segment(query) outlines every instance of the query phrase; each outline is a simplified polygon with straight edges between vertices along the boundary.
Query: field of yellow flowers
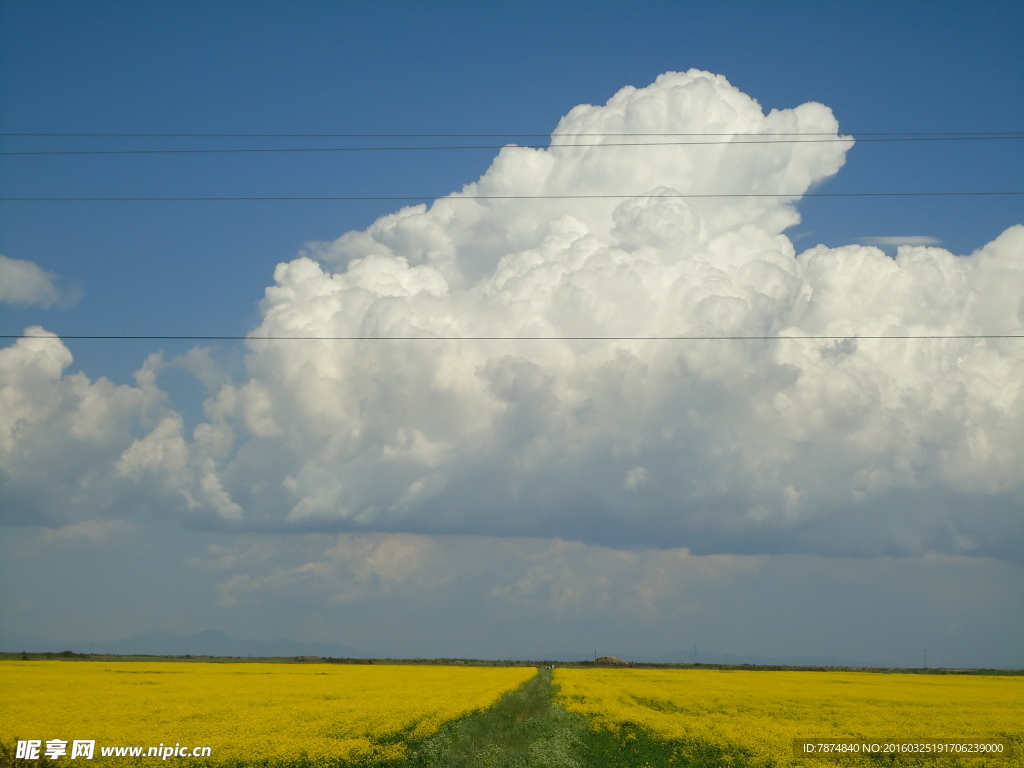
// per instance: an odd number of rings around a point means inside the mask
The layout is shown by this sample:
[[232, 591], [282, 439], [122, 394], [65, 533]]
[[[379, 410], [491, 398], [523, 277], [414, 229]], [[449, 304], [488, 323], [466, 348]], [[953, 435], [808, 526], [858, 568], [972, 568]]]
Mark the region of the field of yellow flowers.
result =
[[[338, 768], [357, 765], [381, 768], [477, 768], [484, 765], [543, 765], [549, 768], [612, 768], [619, 765], [690, 768], [827, 768], [859, 766], [969, 768], [1004, 768], [1024, 764], [1024, 676], [761, 670], [560, 668], [555, 671], [504, 667], [118, 661], [0, 660], [0, 766], [39, 766], [14, 755], [14, 744], [68, 744], [52, 763], [73, 765], [70, 746], [76, 740], [95, 742], [94, 759], [82, 764], [110, 768], [136, 762], [129, 755], [103, 754], [103, 747], [153, 747], [210, 748], [207, 758], [171, 762], [206, 768]], [[904, 752], [894, 756], [833, 753], [826, 756], [794, 752], [794, 740], [822, 743], [844, 739], [856, 744], [923, 744], [939, 738], [1004, 745], [1002, 754], [922, 756]]]
[[556, 703], [591, 720], [597, 727], [635, 737], [637, 729], [658, 739], [681, 744], [680, 765], [692, 761], [772, 768], [880, 764], [867, 758], [849, 753], [822, 758], [794, 755], [793, 740], [853, 739], [859, 742], [913, 742], [931, 739], [1002, 740], [1006, 748], [1001, 756], [961, 756], [921, 757], [905, 753], [884, 760], [885, 766], [928, 765], [1006, 768], [1024, 758], [1024, 678], [1015, 676], [886, 674], [863, 672], [764, 671], [679, 669], [667, 670], [565, 669], [555, 671]]
[[[210, 747], [210, 762], [302, 762], [309, 765], [341, 760], [376, 762], [403, 759], [407, 741], [428, 737], [447, 721], [490, 704], [534, 675], [534, 668], [238, 663], [0, 661], [0, 741], [13, 745], [17, 740], [62, 741], [96, 740], [95, 758], [88, 764], [125, 764], [125, 758], [102, 758], [101, 746], [157, 746]], [[58, 761], [70, 761], [70, 752]]]

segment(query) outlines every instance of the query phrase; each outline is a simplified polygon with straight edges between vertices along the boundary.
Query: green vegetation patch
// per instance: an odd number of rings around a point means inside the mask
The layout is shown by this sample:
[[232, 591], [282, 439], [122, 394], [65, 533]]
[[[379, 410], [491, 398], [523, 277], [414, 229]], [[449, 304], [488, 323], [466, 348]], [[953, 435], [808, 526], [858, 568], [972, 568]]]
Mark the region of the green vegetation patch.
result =
[[663, 766], [706, 766], [710, 768], [738, 768], [744, 764], [742, 755], [726, 753], [708, 745], [670, 743], [658, 739], [648, 731], [636, 726], [628, 726], [615, 730], [599, 730], [584, 716], [569, 712], [553, 703], [554, 688], [549, 670], [541, 669], [535, 677], [488, 708], [447, 724], [436, 734], [425, 741], [410, 744], [407, 760], [385, 763], [379, 768], [659, 768]]

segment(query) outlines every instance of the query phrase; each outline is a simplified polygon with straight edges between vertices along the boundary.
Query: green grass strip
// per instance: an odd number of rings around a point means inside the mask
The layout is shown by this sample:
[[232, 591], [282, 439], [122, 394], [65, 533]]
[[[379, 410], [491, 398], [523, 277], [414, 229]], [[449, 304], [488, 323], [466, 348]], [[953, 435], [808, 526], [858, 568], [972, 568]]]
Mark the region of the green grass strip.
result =
[[386, 768], [578, 768], [589, 768], [589, 764], [580, 759], [579, 754], [590, 726], [587, 720], [552, 704], [553, 689], [550, 670], [540, 669], [537, 675], [487, 709], [476, 712], [447, 724], [435, 735], [420, 743], [409, 745], [409, 757], [403, 762], [391, 764]]
[[737, 756], [697, 745], [687, 745], [660, 740], [640, 727], [626, 726], [614, 730], [596, 729], [588, 718], [553, 704], [554, 690], [551, 670], [541, 669], [537, 675], [490, 707], [446, 724], [437, 734], [422, 742], [409, 745], [409, 757], [403, 761], [389, 763], [379, 768], [621, 768], [702, 767], [738, 768]]

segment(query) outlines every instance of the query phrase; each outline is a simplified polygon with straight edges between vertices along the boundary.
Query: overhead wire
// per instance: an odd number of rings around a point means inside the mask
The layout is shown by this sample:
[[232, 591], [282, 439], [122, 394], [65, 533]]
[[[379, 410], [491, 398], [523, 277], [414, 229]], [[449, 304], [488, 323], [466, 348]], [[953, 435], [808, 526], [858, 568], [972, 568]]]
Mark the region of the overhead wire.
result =
[[[331, 153], [356, 152], [477, 150], [639, 147], [671, 147], [719, 145], [726, 146], [814, 143], [844, 143], [855, 139], [858, 143], [901, 142], [977, 141], [1022, 140], [1024, 134], [946, 135], [910, 135], [858, 138], [854, 135], [816, 134], [573, 134], [573, 136], [731, 136], [731, 139], [672, 141], [573, 143], [553, 139], [550, 144], [440, 144], [404, 146], [285, 147], [256, 147], [144, 149], [34, 150], [0, 151], [0, 156], [160, 155], [177, 154], [254, 154], [277, 153]], [[828, 138], [781, 138], [787, 136], [828, 136]], [[397, 134], [386, 137], [395, 138], [402, 136]], [[749, 138], [758, 136], [772, 138]]]
[[[552, 133], [518, 133], [514, 132], [494, 133], [277, 133], [270, 132], [256, 133], [214, 133], [100, 132], [33, 133], [29, 132], [0, 132], [0, 137], [34, 137], [57, 138], [71, 137], [146, 138], [450, 138], [551, 137]], [[695, 136], [834, 136], [836, 132], [826, 132], [576, 132], [565, 135], [594, 137], [651, 136], [668, 137]], [[908, 131], [898, 132], [857, 132], [843, 134], [849, 136], [1008, 136], [1023, 136], [1023, 131], [975, 131], [941, 132]]]
[[106, 340], [187, 341], [731, 341], [870, 340], [967, 340], [1024, 339], [1024, 334], [949, 334], [927, 335], [816, 335], [794, 336], [745, 335], [627, 336], [270, 336], [208, 335], [68, 335], [48, 336], [28, 334], [0, 334], [0, 339]]
[[412, 195], [250, 196], [10, 196], [0, 197], [0, 202], [241, 202], [254, 201], [305, 202], [328, 201], [403, 201], [430, 200], [463, 201], [480, 200], [631, 199], [654, 198], [680, 199], [747, 198], [803, 199], [810, 198], [993, 196], [1024, 196], [1024, 191], [932, 191], [928, 192], [873, 192], [727, 193], [615, 194], [542, 195], [463, 195], [459, 193]]
[[[852, 138], [861, 142], [1016, 140], [1024, 138], [1024, 132], [862, 132], [838, 136], [833, 132], [731, 132], [727, 133], [697, 132], [656, 133], [584, 132], [569, 135], [576, 137], [730, 137], [704, 141], [646, 142], [556, 143], [565, 136], [535, 133], [140, 133], [31, 133], [0, 132], [0, 137], [71, 138], [75, 137], [150, 138], [329, 138], [452, 138], [543, 137], [556, 140], [550, 144], [505, 144], [317, 147], [128, 149], [0, 151], [0, 156], [214, 154], [260, 153], [362, 152], [395, 151], [496, 149], [511, 148], [548, 149], [564, 147], [600, 148], [607, 147], [738, 145], [747, 144], [848, 142]], [[626, 199], [653, 196], [628, 194], [570, 195], [466, 195], [409, 194], [405, 195], [230, 195], [204, 196], [3, 196], [1, 202], [166, 202], [267, 201], [413, 201], [443, 198], [450, 200], [581, 199]], [[658, 195], [659, 197], [700, 198], [912, 197], [945, 196], [1016, 196], [1024, 193], [1010, 190], [987, 191], [780, 193], [682, 193]]]

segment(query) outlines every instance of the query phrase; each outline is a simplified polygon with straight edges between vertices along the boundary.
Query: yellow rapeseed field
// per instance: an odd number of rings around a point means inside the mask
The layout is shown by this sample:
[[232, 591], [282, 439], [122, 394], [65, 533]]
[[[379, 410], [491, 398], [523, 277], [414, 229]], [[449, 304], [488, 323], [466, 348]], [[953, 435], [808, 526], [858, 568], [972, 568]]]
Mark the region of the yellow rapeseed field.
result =
[[[744, 765], [808, 768], [836, 764], [836, 758], [794, 757], [793, 739], [853, 739], [878, 741], [928, 739], [1009, 739], [1015, 757], [913, 757], [905, 754], [887, 765], [921, 765], [1007, 768], [1024, 762], [1024, 737], [1024, 678], [1017, 676], [884, 674], [861, 672], [557, 669], [558, 704], [591, 718], [600, 727], [615, 729], [628, 724], [638, 725], [662, 739], [710, 745], [741, 757]], [[847, 754], [838, 761], [848, 765], [869, 765], [869, 760]]]
[[238, 663], [0, 661], [0, 741], [61, 739], [69, 742], [68, 756], [58, 759], [69, 763], [72, 740], [96, 740], [95, 759], [86, 765], [108, 762], [124, 763], [124, 758], [103, 760], [101, 746], [210, 746], [210, 761], [302, 760], [314, 765], [340, 758], [372, 761], [403, 757], [406, 740], [429, 736], [448, 720], [489, 705], [536, 674], [535, 668]]

